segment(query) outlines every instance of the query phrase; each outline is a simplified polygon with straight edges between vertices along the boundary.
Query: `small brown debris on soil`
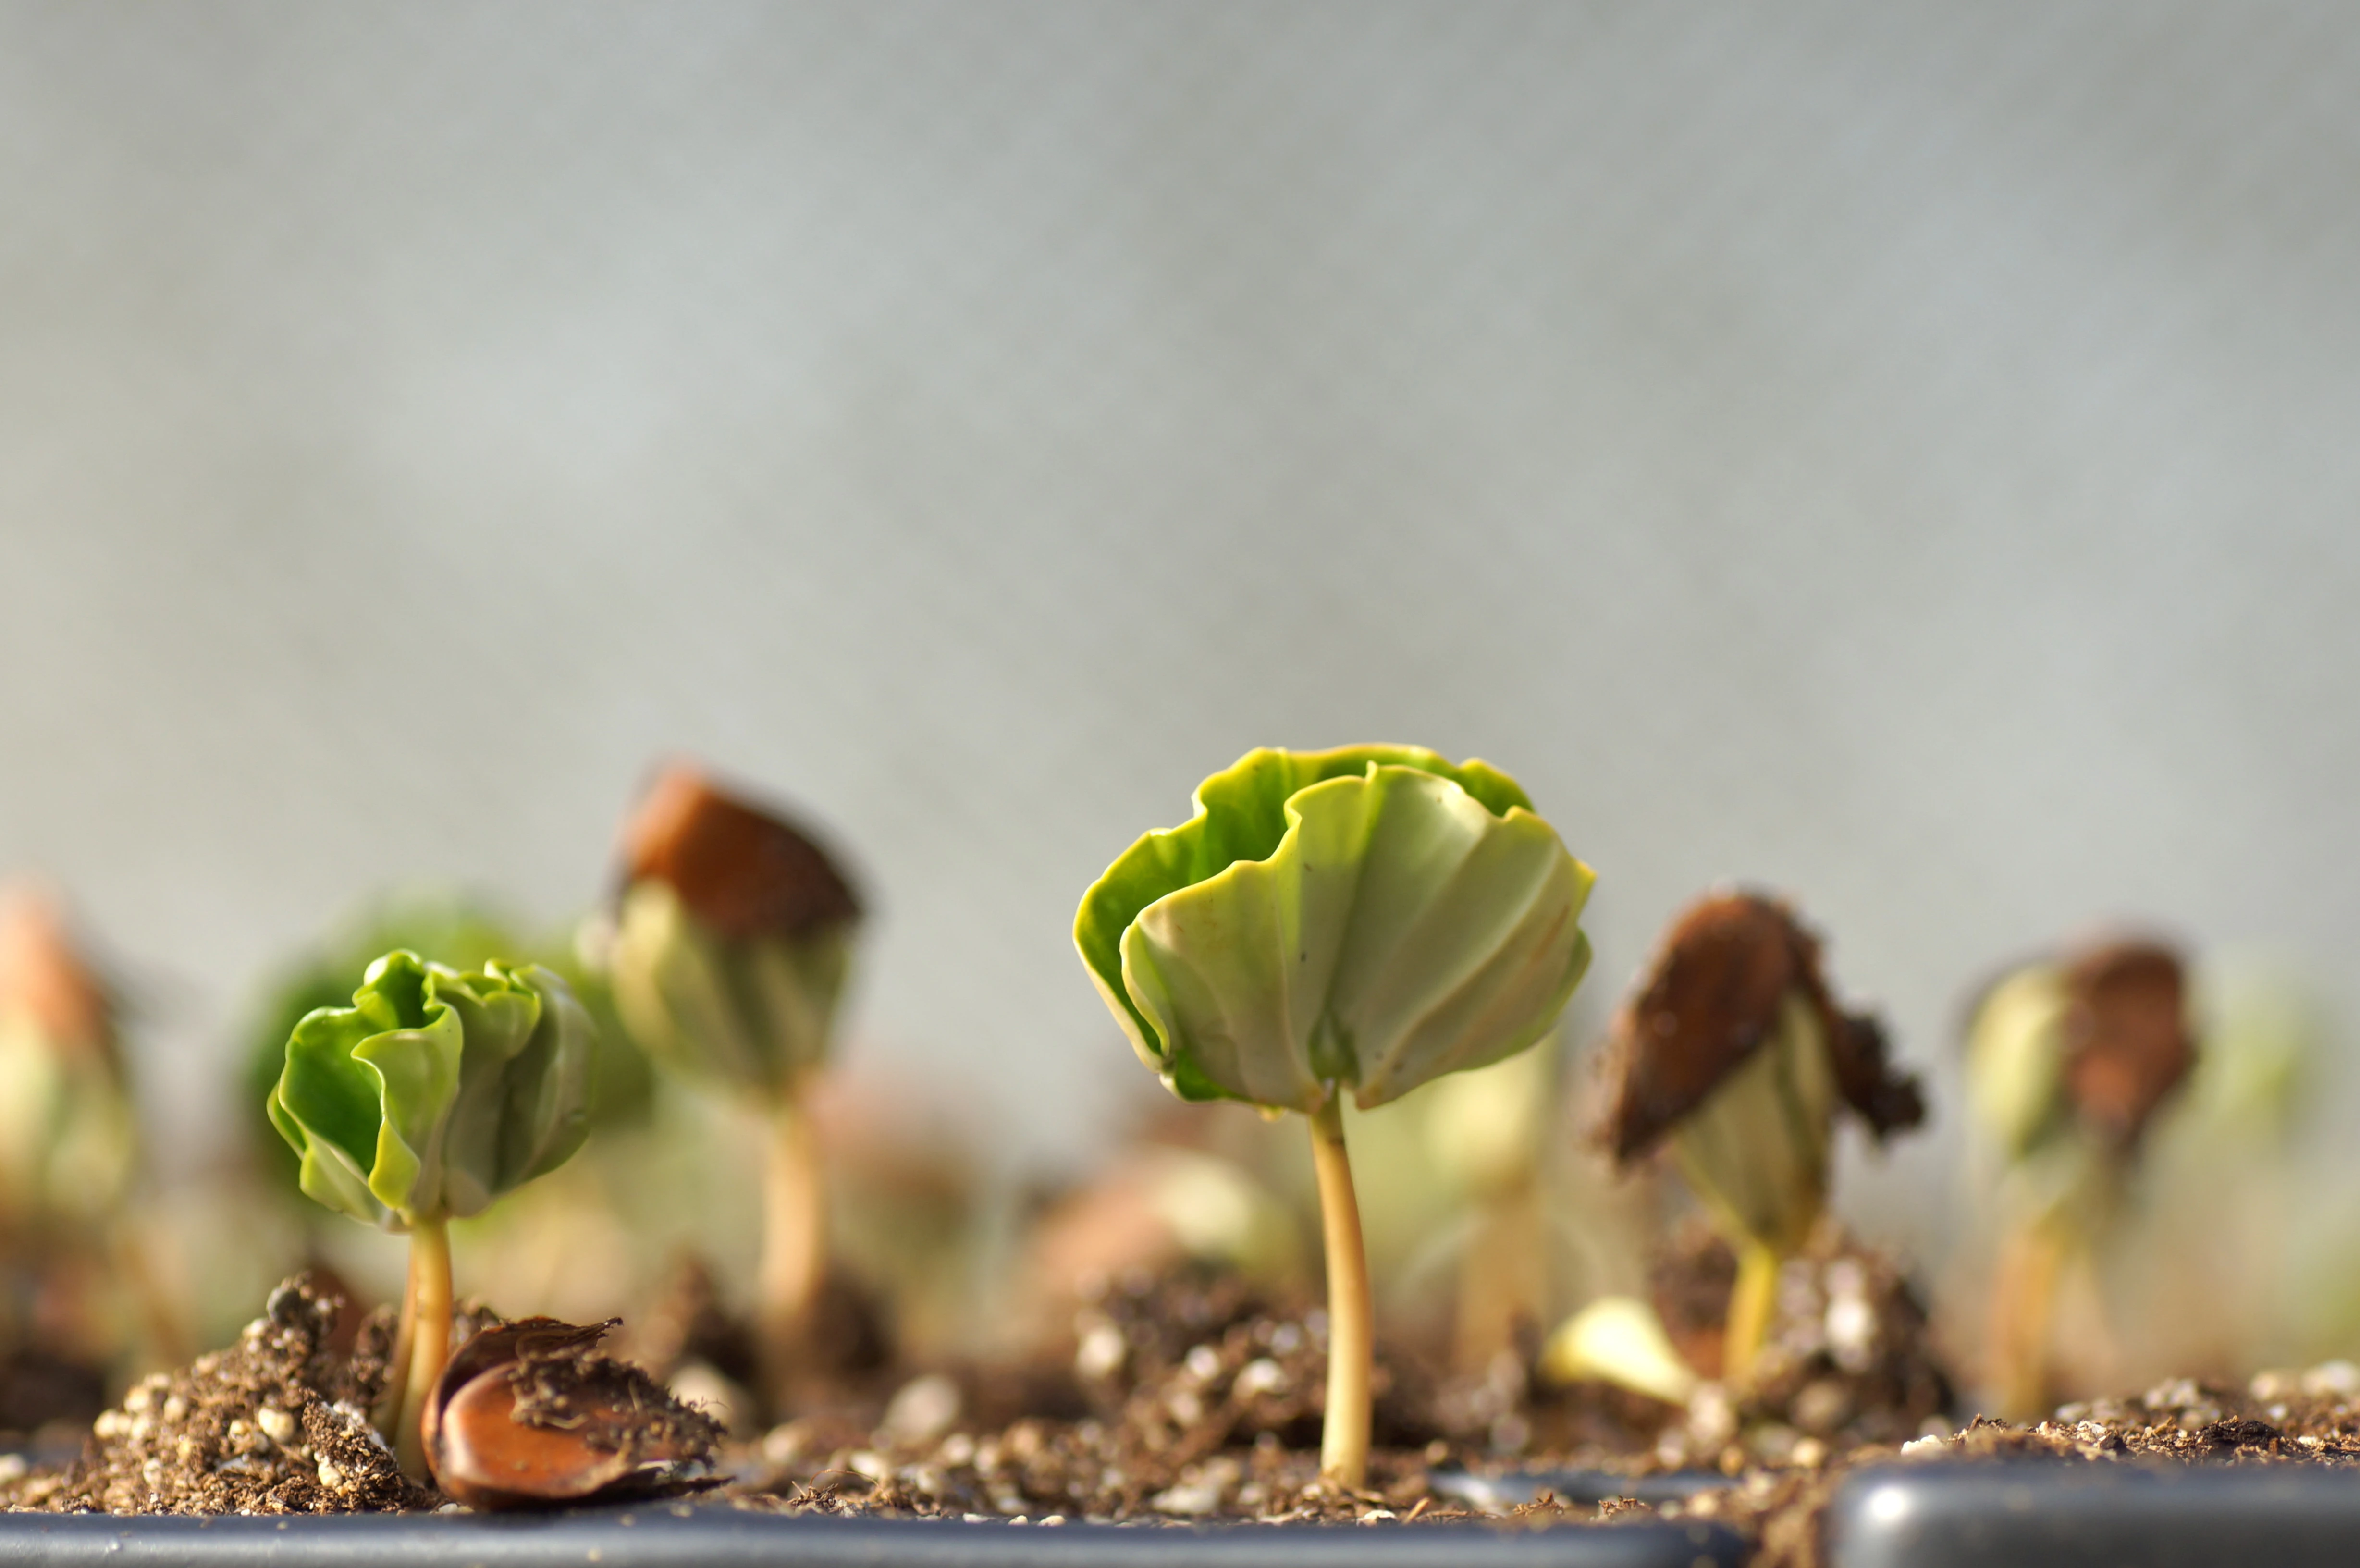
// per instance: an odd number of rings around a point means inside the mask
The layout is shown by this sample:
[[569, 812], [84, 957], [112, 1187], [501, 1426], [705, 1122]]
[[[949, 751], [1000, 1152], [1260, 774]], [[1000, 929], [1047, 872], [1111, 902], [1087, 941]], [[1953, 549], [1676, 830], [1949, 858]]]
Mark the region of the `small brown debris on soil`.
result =
[[297, 1513], [375, 1511], [430, 1506], [440, 1499], [406, 1480], [366, 1417], [384, 1372], [382, 1345], [389, 1334], [389, 1316], [382, 1314], [363, 1335], [363, 1352], [347, 1360], [325, 1347], [344, 1301], [300, 1276], [272, 1291], [265, 1312], [229, 1348], [207, 1354], [179, 1372], [146, 1378], [95, 1421], [81, 1459], [63, 1472], [25, 1475], [0, 1486], [0, 1507], [77, 1512]]

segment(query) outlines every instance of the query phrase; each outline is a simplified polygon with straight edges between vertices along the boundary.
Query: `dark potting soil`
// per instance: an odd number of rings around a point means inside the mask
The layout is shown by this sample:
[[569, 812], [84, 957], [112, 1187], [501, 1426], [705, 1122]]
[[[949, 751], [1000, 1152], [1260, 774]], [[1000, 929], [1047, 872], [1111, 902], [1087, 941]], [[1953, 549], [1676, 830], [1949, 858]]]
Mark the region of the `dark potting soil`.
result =
[[[1812, 1463], [1867, 1443], [1896, 1443], [1953, 1425], [1954, 1387], [1934, 1344], [1928, 1314], [1893, 1256], [1857, 1241], [1830, 1222], [1782, 1269], [1774, 1313], [1748, 1393], [1732, 1400], [1710, 1388], [1661, 1425], [1653, 1445], [1661, 1463], [1669, 1466]], [[1656, 1310], [1685, 1359], [1710, 1376], [1721, 1371], [1722, 1329], [1737, 1270], [1729, 1245], [1699, 1223], [1677, 1230], [1650, 1279]]]
[[265, 1312], [229, 1348], [202, 1355], [180, 1371], [148, 1377], [132, 1388], [120, 1406], [99, 1414], [79, 1460], [62, 1470], [23, 1475], [0, 1486], [0, 1506], [62, 1511], [142, 1512], [358, 1512], [433, 1506], [440, 1498], [405, 1480], [366, 1414], [383, 1380], [390, 1317], [366, 1326], [354, 1355], [338, 1355], [328, 1343], [344, 1301], [302, 1277], [273, 1290]]
[[[145, 1378], [93, 1422], [78, 1460], [58, 1470], [0, 1472], [0, 1508], [66, 1512], [290, 1514], [403, 1511], [445, 1506], [443, 1494], [407, 1479], [367, 1417], [386, 1377], [395, 1315], [385, 1308], [365, 1318], [348, 1353], [337, 1345], [343, 1295], [305, 1274], [280, 1285], [232, 1347], [201, 1356], [184, 1369]], [[590, 1446], [628, 1450], [642, 1439], [673, 1452], [710, 1451], [713, 1427], [640, 1370], [593, 1351], [597, 1329], [572, 1331], [563, 1349], [520, 1356], [506, 1370], [517, 1425], [562, 1433], [582, 1428]], [[501, 1321], [480, 1309], [466, 1308], [457, 1326], [462, 1342]]]
[[[1017, 1525], [1496, 1521], [1524, 1526], [1685, 1519], [1734, 1529], [1760, 1564], [1815, 1568], [1827, 1504], [1843, 1478], [1869, 1465], [1940, 1461], [2360, 1465], [2360, 1371], [2344, 1363], [2258, 1377], [2243, 1389], [2175, 1380], [2135, 1399], [2072, 1405], [2030, 1428], [1977, 1420], [1961, 1430], [1918, 1411], [1930, 1363], [1923, 1319], [1888, 1263], [1834, 1244], [1789, 1269], [1761, 1396], [1679, 1410], [1593, 1388], [1550, 1391], [1520, 1378], [1447, 1379], [1385, 1356], [1369, 1485], [1348, 1493], [1320, 1481], [1316, 1453], [1327, 1356], [1321, 1315], [1273, 1306], [1233, 1278], [1185, 1275], [1118, 1284], [1082, 1308], [1070, 1380], [1073, 1416], [1010, 1415], [1000, 1401], [1025, 1381], [934, 1374], [907, 1381], [893, 1397], [791, 1421], [721, 1454], [727, 1504], [760, 1513], [950, 1519]], [[330, 1343], [341, 1299], [300, 1279], [281, 1287], [235, 1345], [140, 1384], [94, 1424], [80, 1461], [60, 1470], [0, 1475], [0, 1507], [47, 1511], [265, 1513], [415, 1510], [450, 1506], [439, 1493], [407, 1483], [366, 1419], [383, 1377], [391, 1315], [374, 1314], [348, 1356]], [[1808, 1393], [1836, 1378], [1850, 1402], [1840, 1420], [1832, 1395]], [[1504, 1452], [1520, 1421], [1539, 1447]], [[1590, 1438], [1559, 1446], [1548, 1435], [1578, 1429]]]
[[[775, 1507], [832, 1513], [1040, 1520], [1231, 1521], [1448, 1520], [1502, 1511], [1534, 1523], [1644, 1517], [1652, 1510], [1611, 1495], [1614, 1475], [1643, 1490], [1642, 1478], [1702, 1465], [1732, 1476], [1775, 1465], [1808, 1475], [1863, 1444], [1914, 1437], [1948, 1405], [1950, 1386], [1933, 1355], [1924, 1313], [1890, 1259], [1832, 1237], [1788, 1269], [1759, 1395], [1734, 1403], [1710, 1388], [1684, 1410], [1597, 1383], [1554, 1390], [1535, 1381], [1514, 1356], [1478, 1377], [1437, 1376], [1379, 1346], [1370, 1485], [1349, 1494], [1321, 1484], [1317, 1472], [1327, 1354], [1324, 1314], [1272, 1304], [1235, 1276], [1190, 1272], [1116, 1281], [1080, 1308], [1072, 1373], [1091, 1411], [1080, 1420], [996, 1419], [977, 1387], [939, 1376], [907, 1384], [878, 1421], [840, 1414], [787, 1422], [738, 1455], [738, 1492]], [[1674, 1263], [1698, 1276], [1696, 1316], [1723, 1309], [1732, 1269], [1699, 1246]], [[1590, 1473], [1579, 1495], [1471, 1482], [1490, 1473], [1574, 1468]]]
[[1369, 1486], [1350, 1494], [1320, 1485], [1317, 1472], [1328, 1353], [1324, 1313], [1280, 1311], [1236, 1275], [1189, 1270], [1115, 1281], [1081, 1305], [1065, 1402], [1080, 1408], [1065, 1420], [998, 1410], [1011, 1388], [1050, 1396], [1051, 1378], [975, 1373], [961, 1380], [940, 1374], [905, 1385], [875, 1422], [844, 1415], [809, 1417], [780, 1426], [741, 1455], [739, 1493], [767, 1507], [922, 1517], [1176, 1522], [1468, 1517], [1464, 1508], [1431, 1491], [1426, 1472], [1452, 1454], [1437, 1421], [1430, 1385], [1405, 1363], [1381, 1352], [1373, 1380], [1375, 1447]]

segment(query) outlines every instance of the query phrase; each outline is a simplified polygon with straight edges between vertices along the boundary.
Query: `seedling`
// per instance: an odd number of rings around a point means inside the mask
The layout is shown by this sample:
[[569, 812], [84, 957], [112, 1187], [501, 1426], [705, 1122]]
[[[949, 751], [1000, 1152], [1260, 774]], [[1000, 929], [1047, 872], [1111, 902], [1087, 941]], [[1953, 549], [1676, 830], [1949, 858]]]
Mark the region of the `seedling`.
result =
[[1608, 1061], [1613, 1097], [1603, 1139], [1624, 1168], [1666, 1140], [1689, 1185], [1737, 1253], [1739, 1270], [1725, 1331], [1722, 1377], [1741, 1386], [1748, 1382], [1769, 1325], [1781, 1264], [1808, 1240], [1826, 1204], [1833, 1116], [1841, 1105], [1858, 1113], [1879, 1139], [1923, 1119], [1923, 1105], [1915, 1080], [1891, 1070], [1884, 1031], [1874, 1016], [1839, 1009], [1820, 972], [1819, 943], [1784, 904], [1754, 894], [1708, 897], [1672, 926], [1644, 983], [1615, 1019]]
[[594, 1131], [644, 1122], [650, 1110], [651, 1071], [646, 1058], [617, 1028], [605, 977], [587, 969], [567, 943], [539, 938], [500, 908], [474, 897], [430, 890], [406, 890], [371, 899], [279, 970], [257, 998], [243, 1029], [246, 1041], [240, 1073], [241, 1093], [255, 1110], [255, 1148], [268, 1177], [292, 1190], [298, 1174], [296, 1158], [265, 1114], [269, 1096], [283, 1072], [286, 1042], [296, 1023], [316, 1008], [342, 1007], [349, 1000], [353, 980], [377, 955], [399, 949], [436, 955], [437, 961], [464, 972], [490, 960], [528, 958], [563, 977], [594, 1022], [589, 1114]]
[[1341, 1115], [1342, 1094], [1372, 1108], [1447, 1073], [1498, 1062], [1533, 1044], [1557, 1021], [1590, 955], [1577, 920], [1593, 879], [1508, 776], [1478, 760], [1455, 765], [1423, 747], [1360, 746], [1311, 753], [1260, 748], [1197, 786], [1191, 822], [1144, 834], [1085, 893], [1075, 941], [1092, 978], [1142, 1061], [1183, 1100], [1232, 1099], [1307, 1116], [1321, 1202], [1328, 1290], [1329, 1362], [1321, 1473], [1348, 1488], [1364, 1483], [1370, 1435], [1373, 1322], [1366, 1263]]
[[1555, 1052], [1546, 1043], [1483, 1072], [1457, 1074], [1438, 1084], [1426, 1099], [1424, 1141], [1433, 1173], [1466, 1211], [1456, 1233], [1460, 1249], [1452, 1326], [1451, 1365], [1463, 1375], [1480, 1375], [1502, 1352], [1513, 1352], [1521, 1326], [1539, 1318], [1546, 1292], [1548, 1249], [1541, 1159], [1545, 1127], [1557, 1105]]
[[[184, 1333], [178, 1306], [158, 1284], [145, 1237], [125, 1202], [137, 1178], [139, 1140], [109, 987], [73, 939], [58, 898], [36, 884], [0, 888], [0, 1243], [45, 1276], [38, 1284], [49, 1292], [71, 1293], [74, 1280], [103, 1277], [109, 1263], [135, 1298], [153, 1356], [168, 1361], [180, 1354]], [[104, 1322], [105, 1312], [86, 1311], [70, 1316]], [[88, 1342], [71, 1347], [87, 1356], [101, 1348]], [[98, 1270], [76, 1264], [104, 1261]]]
[[780, 1399], [822, 1289], [828, 1253], [825, 1183], [805, 1097], [827, 1060], [860, 907], [847, 879], [818, 846], [789, 822], [721, 791], [693, 768], [677, 765], [661, 775], [626, 827], [626, 877], [609, 957], [615, 1002], [627, 1029], [656, 1060], [751, 1099], [764, 1113], [768, 1135], [758, 1323], [770, 1398]]
[[300, 1190], [322, 1204], [410, 1236], [410, 1268], [391, 1365], [375, 1420], [413, 1479], [427, 1475], [420, 1418], [449, 1356], [453, 1312], [447, 1222], [481, 1212], [501, 1194], [555, 1168], [576, 1152], [586, 1135], [592, 1025], [564, 981], [542, 967], [490, 963], [464, 974], [398, 949], [370, 964], [350, 1007], [315, 1009], [297, 1024], [287, 1043], [283, 1072], [268, 1102], [271, 1121], [299, 1154]]
[[2196, 1050], [2188, 1022], [2183, 966], [2174, 951], [2152, 941], [2123, 941], [2092, 945], [2059, 961], [2029, 964], [2007, 975], [1983, 995], [1969, 1023], [1966, 1062], [1970, 1109], [1977, 1128], [2000, 1159], [2005, 1229], [1995, 1275], [1989, 1339], [2005, 1414], [2027, 1419], [2046, 1412], [2049, 1403], [2049, 1340], [2055, 1294], [2063, 1271], [2110, 1225], [2147, 1125], [2194, 1065]]
[[104, 985], [75, 946], [56, 901], [37, 888], [19, 887], [0, 893], [0, 1228], [17, 1247], [41, 1247], [55, 1240], [78, 1236], [110, 1218], [133, 1177], [138, 1138], [126, 1086], [111, 1002]]

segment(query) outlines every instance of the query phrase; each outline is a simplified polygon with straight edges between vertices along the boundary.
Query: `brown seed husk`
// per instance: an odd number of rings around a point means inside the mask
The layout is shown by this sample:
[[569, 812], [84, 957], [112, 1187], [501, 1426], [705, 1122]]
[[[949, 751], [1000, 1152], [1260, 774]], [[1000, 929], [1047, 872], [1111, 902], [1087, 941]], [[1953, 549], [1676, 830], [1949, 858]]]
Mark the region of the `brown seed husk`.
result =
[[430, 1464], [444, 1493], [475, 1508], [497, 1509], [541, 1507], [599, 1497], [661, 1495], [703, 1485], [694, 1471], [709, 1464], [721, 1432], [712, 1419], [678, 1400], [640, 1369], [596, 1353], [593, 1347], [615, 1323], [583, 1326], [536, 1317], [487, 1329], [459, 1349], [438, 1383], [425, 1418], [425, 1440]]
[[860, 903], [845, 876], [813, 840], [781, 817], [720, 789], [697, 768], [676, 763], [661, 772], [625, 826], [625, 882], [653, 878], [670, 884], [692, 915], [718, 934], [734, 940], [763, 935], [800, 936], [829, 925], [857, 920]]
[[2158, 942], [2131, 939], [2084, 950], [2067, 964], [2064, 1088], [2083, 1125], [2117, 1148], [2135, 1144], [2156, 1110], [2194, 1066], [2195, 1048], [2187, 1022], [2183, 964], [2176, 952]]
[[1846, 1013], [1835, 1005], [1821, 972], [1819, 942], [1783, 902], [1753, 892], [1710, 896], [1688, 909], [1670, 929], [1645, 982], [1616, 1018], [1606, 1058], [1611, 1103], [1601, 1138], [1619, 1162], [1626, 1163], [1647, 1152], [1774, 1033], [1783, 997], [1799, 992], [1820, 1023], [1840, 1092], [1879, 1138], [1921, 1121], [1925, 1109], [1915, 1078], [1894, 1071], [1882, 1026], [1870, 1013]]

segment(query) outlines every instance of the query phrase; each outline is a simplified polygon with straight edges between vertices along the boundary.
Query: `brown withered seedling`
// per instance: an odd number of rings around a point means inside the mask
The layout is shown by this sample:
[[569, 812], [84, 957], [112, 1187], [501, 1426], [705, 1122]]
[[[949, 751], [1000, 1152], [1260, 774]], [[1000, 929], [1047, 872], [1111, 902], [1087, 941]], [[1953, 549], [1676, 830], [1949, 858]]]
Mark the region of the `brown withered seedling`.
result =
[[1615, 1019], [1606, 1056], [1610, 1108], [1599, 1136], [1625, 1167], [1668, 1141], [1687, 1178], [1738, 1252], [1741, 1269], [1727, 1328], [1723, 1376], [1743, 1382], [1766, 1330], [1780, 1262], [1804, 1245], [1825, 1206], [1832, 1117], [1841, 1107], [1857, 1113], [1879, 1139], [1920, 1122], [1925, 1109], [1916, 1079], [1893, 1068], [1884, 1029], [1873, 1015], [1839, 1007], [1822, 972], [1819, 942], [1784, 902], [1753, 892], [1708, 896], [1672, 925], [1644, 981]]
[[1966, 1033], [1970, 1106], [2004, 1162], [1996, 1192], [2005, 1209], [1988, 1322], [1988, 1357], [2004, 1413], [2027, 1418], [2046, 1411], [2057, 1392], [2049, 1364], [2050, 1319], [2061, 1278], [2113, 1221], [2119, 1195], [2153, 1118], [2188, 1077], [2197, 1059], [2183, 960], [2173, 947], [2155, 938], [2115, 936], [2085, 943], [2055, 958], [2014, 968], [1980, 994]]

